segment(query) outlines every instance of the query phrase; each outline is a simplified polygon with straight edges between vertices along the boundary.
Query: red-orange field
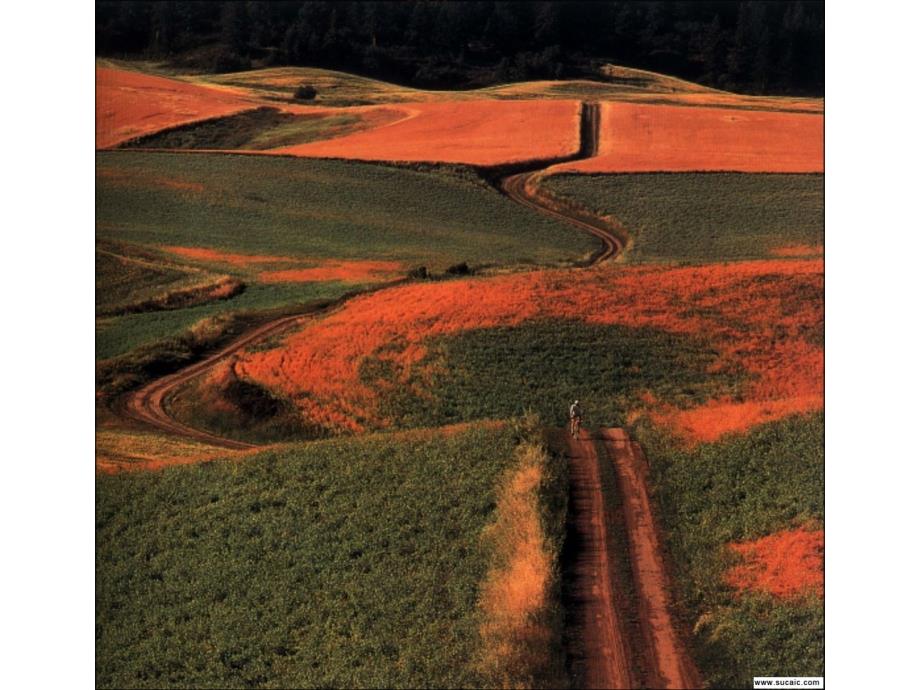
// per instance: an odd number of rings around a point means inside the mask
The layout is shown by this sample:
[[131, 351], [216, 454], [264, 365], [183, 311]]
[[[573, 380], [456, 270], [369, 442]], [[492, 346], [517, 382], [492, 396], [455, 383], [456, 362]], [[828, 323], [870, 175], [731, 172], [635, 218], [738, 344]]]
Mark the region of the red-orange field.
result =
[[791, 598], [810, 592], [823, 596], [824, 590], [824, 531], [800, 529], [776, 533], [755, 541], [730, 545], [731, 549], [742, 557], [742, 563], [730, 569], [725, 576], [726, 583], [737, 589], [764, 592], [782, 598]]
[[330, 281], [353, 282], [373, 281], [392, 278], [401, 273], [403, 266], [399, 262], [383, 261], [325, 261], [319, 265], [306, 268], [299, 268], [261, 272], [258, 277], [261, 282], [267, 283], [286, 282], [309, 282]]
[[563, 165], [553, 169], [594, 173], [722, 171], [748, 172], [807, 173], [823, 172], [823, 138], [824, 116], [820, 114], [752, 111], [734, 109], [617, 103], [603, 103], [602, 108], [599, 156]]
[[775, 248], [771, 252], [774, 256], [789, 257], [807, 257], [820, 256], [824, 254], [824, 247], [819, 245], [791, 245]]
[[123, 70], [96, 67], [96, 149], [112, 147], [131, 139], [167, 128], [200, 120], [228, 115], [258, 106], [258, 104], [226, 91], [161, 77]]
[[[306, 419], [329, 428], [355, 431], [389, 424], [377, 408], [374, 393], [360, 381], [359, 368], [363, 359], [386, 345], [386, 355], [398, 372], [407, 372], [426, 356], [425, 338], [477, 328], [514, 325], [536, 318], [583, 319], [586, 323], [659, 328], [670, 332], [709, 336], [721, 355], [719, 366], [743, 368], [751, 377], [739, 400], [710, 402], [695, 410], [674, 412], [678, 415], [697, 415], [705, 422], [676, 429], [690, 441], [707, 440], [796, 411], [817, 410], [823, 406], [823, 347], [818, 336], [823, 320], [823, 261], [778, 260], [680, 268], [650, 267], [600, 268], [582, 271], [550, 271], [429, 284], [399, 286], [354, 299], [337, 312], [289, 336], [277, 349], [248, 353], [235, 363], [237, 374], [257, 380], [295, 399]], [[744, 414], [727, 414], [716, 406], [746, 405]]]
[[281, 263], [295, 263], [298, 259], [268, 255], [252, 255], [231, 253], [213, 249], [200, 247], [162, 246], [164, 250], [191, 260], [228, 264], [242, 268], [248, 266]]
[[439, 162], [481, 165], [491, 165], [518, 161], [559, 157], [575, 153], [579, 147], [579, 104], [575, 101], [534, 100], [514, 101], [481, 100], [470, 101], [399, 104], [406, 117], [390, 124], [334, 139], [277, 149], [272, 152], [299, 156], [413, 162]]
[[[255, 268], [260, 272], [255, 276], [260, 283], [288, 283], [334, 281], [355, 283], [369, 281], [373, 282], [392, 279], [404, 273], [405, 268], [402, 263], [391, 261], [313, 259], [263, 255], [239, 254], [201, 247], [163, 246], [162, 249], [187, 259], [209, 263], [226, 264], [240, 269]], [[275, 269], [264, 271], [265, 267], [275, 265]], [[283, 268], [276, 267], [283, 264]]]

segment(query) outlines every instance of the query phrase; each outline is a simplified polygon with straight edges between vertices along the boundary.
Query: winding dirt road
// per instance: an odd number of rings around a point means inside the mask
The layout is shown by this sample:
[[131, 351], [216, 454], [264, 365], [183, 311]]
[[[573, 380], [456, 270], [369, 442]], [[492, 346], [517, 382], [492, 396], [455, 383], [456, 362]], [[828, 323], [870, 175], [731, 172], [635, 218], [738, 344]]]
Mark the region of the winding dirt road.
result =
[[[277, 319], [255, 328], [212, 355], [181, 370], [153, 381], [117, 401], [113, 407], [116, 414], [133, 421], [151, 426], [174, 435], [233, 449], [251, 449], [259, 446], [219, 436], [177, 421], [168, 414], [164, 403], [179, 387], [221, 362], [233, 356], [256, 341], [279, 331], [299, 320], [317, 316], [328, 310], [329, 306], [296, 315]], [[499, 179], [496, 186], [513, 201], [539, 212], [561, 220], [589, 233], [601, 241], [602, 247], [581, 265], [592, 266], [616, 256], [623, 249], [623, 243], [611, 230], [609, 224], [579, 209], [563, 207], [555, 200], [537, 187], [538, 176], [545, 173], [549, 164], [543, 162], [530, 170], [520, 171]], [[580, 151], [575, 155], [551, 163], [589, 158], [597, 154], [600, 119], [600, 110], [597, 103], [584, 103], [581, 110], [580, 137]]]
[[155, 380], [124, 398], [116, 406], [116, 411], [126, 418], [153, 426], [169, 433], [231, 449], [251, 449], [259, 446], [223, 437], [184, 424], [169, 416], [164, 406], [167, 396], [177, 388], [253, 343], [298, 322], [322, 312], [318, 310], [277, 319], [249, 331], [219, 351], [181, 370]]
[[[620, 228], [616, 228], [620, 235], [612, 231], [611, 224], [581, 209], [570, 206], [553, 197], [538, 184], [550, 169], [542, 165], [533, 169], [518, 172], [499, 179], [497, 186], [508, 197], [519, 204], [574, 226], [596, 237], [603, 245], [582, 266], [590, 266], [615, 257], [622, 251], [624, 231]], [[598, 103], [582, 103], [580, 131], [580, 150], [571, 160], [582, 160], [594, 157], [598, 154], [600, 125], [600, 108]]]

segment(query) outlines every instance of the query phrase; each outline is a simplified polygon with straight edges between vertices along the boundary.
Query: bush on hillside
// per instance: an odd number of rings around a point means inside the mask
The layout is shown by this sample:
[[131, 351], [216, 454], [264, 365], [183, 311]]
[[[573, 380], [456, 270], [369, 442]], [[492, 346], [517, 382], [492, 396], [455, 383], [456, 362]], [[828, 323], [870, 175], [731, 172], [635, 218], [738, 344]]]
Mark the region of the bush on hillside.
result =
[[317, 90], [312, 85], [304, 83], [297, 87], [294, 93], [294, 99], [299, 100], [314, 100], [317, 95]]

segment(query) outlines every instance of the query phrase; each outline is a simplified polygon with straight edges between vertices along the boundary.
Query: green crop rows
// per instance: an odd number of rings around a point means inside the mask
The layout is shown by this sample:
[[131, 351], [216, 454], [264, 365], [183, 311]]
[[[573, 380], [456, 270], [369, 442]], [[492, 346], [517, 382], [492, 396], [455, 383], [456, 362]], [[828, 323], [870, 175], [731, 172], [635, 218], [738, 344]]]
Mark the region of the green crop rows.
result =
[[533, 410], [552, 425], [564, 426], [569, 405], [575, 397], [582, 401], [591, 426], [622, 426], [628, 409], [642, 391], [652, 391], [659, 399], [681, 404], [700, 402], [715, 395], [730, 394], [741, 380], [741, 373], [723, 371], [714, 375], [710, 369], [718, 354], [702, 340], [651, 329], [592, 325], [576, 321], [537, 321], [519, 326], [474, 330], [428, 342], [429, 355], [419, 370], [434, 368], [437, 372], [430, 381], [422, 373], [405, 385], [393, 385], [398, 376], [386, 358], [367, 358], [360, 369], [365, 382], [379, 389], [384, 415], [402, 426], [431, 426], [485, 418], [502, 418]]
[[494, 518], [496, 482], [512, 461], [517, 436], [513, 428], [476, 427], [452, 434], [424, 433], [326, 441], [269, 451], [242, 461], [214, 462], [157, 472], [97, 477], [96, 664], [99, 687], [470, 687], [484, 684], [472, 666], [478, 642], [477, 595], [488, 564], [481, 531]]
[[120, 152], [97, 153], [97, 235], [140, 244], [200, 246], [235, 252], [311, 258], [386, 259], [439, 269], [464, 261], [477, 265], [564, 261], [579, 258], [593, 251], [595, 242], [584, 234], [512, 203], [468, 171], [453, 168], [427, 172], [370, 164], [263, 156], [153, 153]]
[[700, 262], [750, 259], [770, 257], [773, 250], [791, 246], [823, 246], [824, 175], [708, 173], [655, 173], [651, 174], [559, 175], [547, 178], [545, 184], [550, 191], [603, 215], [612, 215], [622, 223], [636, 241], [625, 260], [637, 262], [680, 261]]
[[734, 562], [726, 544], [750, 540], [797, 526], [819, 525], [823, 520], [824, 490], [823, 413], [796, 417], [758, 427], [749, 434], [701, 446], [693, 450], [679, 450], [659, 434], [648, 429], [640, 430], [639, 437], [650, 461], [659, 510], [667, 540], [677, 586], [679, 609], [689, 616], [687, 627], [694, 630], [695, 657], [712, 688], [746, 687], [754, 676], [824, 676], [823, 600], [814, 594], [800, 600], [782, 601], [765, 594], [736, 594], [722, 581], [726, 569]]

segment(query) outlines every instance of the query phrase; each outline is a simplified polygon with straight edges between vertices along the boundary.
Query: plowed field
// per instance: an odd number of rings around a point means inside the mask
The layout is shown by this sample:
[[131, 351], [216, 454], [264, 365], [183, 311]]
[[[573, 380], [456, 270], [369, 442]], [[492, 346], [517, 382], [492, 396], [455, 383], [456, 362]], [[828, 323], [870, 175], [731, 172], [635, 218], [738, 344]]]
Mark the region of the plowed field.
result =
[[404, 106], [410, 114], [408, 118], [375, 129], [329, 140], [277, 149], [273, 152], [299, 156], [415, 162], [438, 162], [480, 165], [493, 165], [510, 162], [561, 157], [573, 154], [579, 150], [579, 105], [577, 101], [505, 101], [483, 100], [460, 102], [418, 103]]
[[599, 156], [562, 165], [555, 169], [588, 173], [710, 171], [810, 173], [824, 171], [823, 115], [779, 112], [761, 112], [719, 108], [603, 103]]

